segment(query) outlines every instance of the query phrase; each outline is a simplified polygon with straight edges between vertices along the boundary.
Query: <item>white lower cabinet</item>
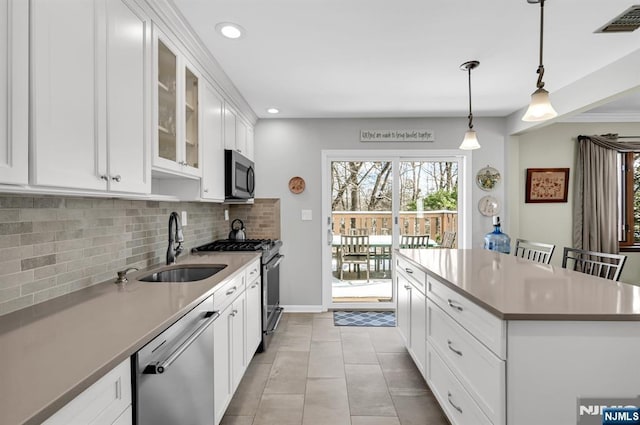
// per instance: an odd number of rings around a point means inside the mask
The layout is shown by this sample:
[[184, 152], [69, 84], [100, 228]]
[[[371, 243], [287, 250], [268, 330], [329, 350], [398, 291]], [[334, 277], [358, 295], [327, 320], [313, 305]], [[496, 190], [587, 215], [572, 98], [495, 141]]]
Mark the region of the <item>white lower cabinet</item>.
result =
[[469, 394], [460, 382], [454, 375], [433, 347], [428, 344], [427, 353], [427, 366], [426, 370], [427, 380], [431, 389], [453, 425], [489, 425], [493, 424], [489, 420], [482, 412]]
[[214, 333], [214, 407], [215, 425], [219, 424], [261, 340], [262, 316], [260, 262], [258, 258], [243, 270], [242, 274], [219, 286], [214, 293], [214, 308], [220, 312], [220, 317], [213, 323]]
[[132, 415], [131, 404], [132, 400], [131, 389], [131, 372], [130, 359], [127, 359], [120, 364], [66, 405], [42, 424], [45, 425], [121, 425], [132, 424]]
[[426, 299], [425, 294], [426, 276], [416, 271], [407, 263], [402, 260], [397, 260], [396, 274], [398, 301], [397, 313], [399, 330], [404, 340], [410, 354], [423, 376], [426, 373], [424, 368], [426, 351]]
[[249, 268], [247, 272], [246, 305], [246, 312], [245, 316], [246, 326], [246, 353], [245, 357], [248, 363], [255, 353], [262, 339], [262, 290], [260, 274], [260, 261], [255, 261]]

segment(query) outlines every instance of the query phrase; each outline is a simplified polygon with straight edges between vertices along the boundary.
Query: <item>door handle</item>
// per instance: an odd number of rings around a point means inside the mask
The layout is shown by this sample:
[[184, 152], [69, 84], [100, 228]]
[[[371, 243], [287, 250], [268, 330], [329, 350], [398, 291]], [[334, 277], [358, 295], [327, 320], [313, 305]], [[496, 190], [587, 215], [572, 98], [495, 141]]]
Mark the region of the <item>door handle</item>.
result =
[[218, 311], [206, 313], [211, 315], [206, 317], [207, 320], [203, 323], [179, 346], [173, 351], [163, 360], [149, 364], [145, 368], [143, 372], [145, 374], [161, 374], [165, 372], [168, 367], [175, 362], [178, 358], [216, 319], [220, 316]]

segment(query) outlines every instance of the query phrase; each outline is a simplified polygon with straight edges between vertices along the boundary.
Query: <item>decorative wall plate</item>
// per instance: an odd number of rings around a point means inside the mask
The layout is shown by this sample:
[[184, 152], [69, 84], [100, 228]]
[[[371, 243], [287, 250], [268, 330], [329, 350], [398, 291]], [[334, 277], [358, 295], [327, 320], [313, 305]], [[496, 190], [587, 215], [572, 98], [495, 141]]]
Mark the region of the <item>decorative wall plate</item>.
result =
[[493, 196], [487, 195], [480, 199], [478, 203], [478, 209], [482, 215], [490, 217], [499, 214], [500, 210], [500, 204], [498, 200]]
[[476, 183], [482, 190], [489, 191], [493, 190], [501, 179], [500, 171], [492, 167], [488, 166], [479, 170], [476, 176]]
[[290, 191], [295, 194], [299, 194], [303, 192], [305, 189], [306, 185], [305, 180], [301, 177], [297, 176], [290, 178], [288, 186]]

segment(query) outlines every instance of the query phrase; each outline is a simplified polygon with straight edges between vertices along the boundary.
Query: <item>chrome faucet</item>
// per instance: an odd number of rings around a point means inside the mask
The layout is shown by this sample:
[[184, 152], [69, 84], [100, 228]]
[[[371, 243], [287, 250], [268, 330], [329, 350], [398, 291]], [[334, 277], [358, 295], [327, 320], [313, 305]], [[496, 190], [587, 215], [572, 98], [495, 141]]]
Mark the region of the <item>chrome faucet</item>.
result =
[[182, 244], [184, 240], [182, 228], [179, 216], [177, 212], [172, 212], [170, 215], [168, 227], [168, 247], [166, 257], [166, 265], [174, 264], [177, 258], [183, 250]]

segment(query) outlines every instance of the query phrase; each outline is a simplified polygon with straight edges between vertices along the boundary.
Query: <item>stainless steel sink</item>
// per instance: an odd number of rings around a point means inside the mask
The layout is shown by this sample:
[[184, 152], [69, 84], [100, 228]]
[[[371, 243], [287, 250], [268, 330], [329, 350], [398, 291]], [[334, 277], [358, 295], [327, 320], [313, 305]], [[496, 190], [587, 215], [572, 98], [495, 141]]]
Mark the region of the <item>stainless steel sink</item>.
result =
[[220, 264], [206, 265], [191, 265], [162, 270], [150, 274], [138, 279], [139, 281], [150, 282], [190, 282], [202, 280], [214, 275], [228, 266], [226, 265]]

